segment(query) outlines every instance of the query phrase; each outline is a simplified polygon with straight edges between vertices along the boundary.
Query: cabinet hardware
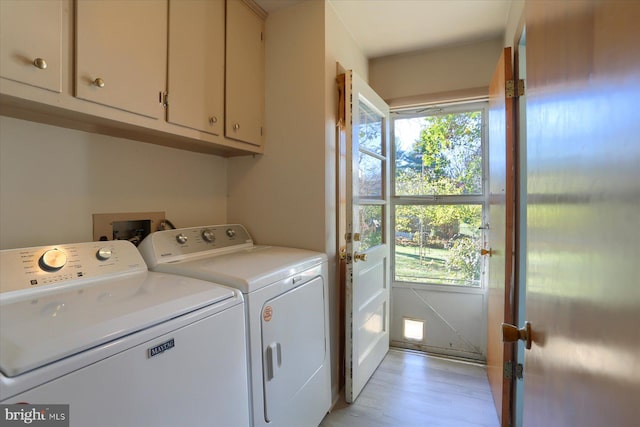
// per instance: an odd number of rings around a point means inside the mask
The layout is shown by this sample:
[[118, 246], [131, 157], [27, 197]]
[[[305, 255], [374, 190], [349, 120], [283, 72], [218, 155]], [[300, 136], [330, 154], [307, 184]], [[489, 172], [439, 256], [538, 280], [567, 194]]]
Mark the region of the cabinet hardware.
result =
[[45, 60], [42, 58], [37, 58], [33, 61], [33, 65], [37, 68], [43, 70], [47, 68], [47, 64]]
[[105, 83], [103, 79], [101, 78], [97, 78], [91, 83], [96, 86], [100, 88], [103, 88], [105, 85]]
[[166, 108], [168, 107], [168, 92], [164, 91], [165, 92], [161, 91], [159, 93], [159, 101], [165, 109]]

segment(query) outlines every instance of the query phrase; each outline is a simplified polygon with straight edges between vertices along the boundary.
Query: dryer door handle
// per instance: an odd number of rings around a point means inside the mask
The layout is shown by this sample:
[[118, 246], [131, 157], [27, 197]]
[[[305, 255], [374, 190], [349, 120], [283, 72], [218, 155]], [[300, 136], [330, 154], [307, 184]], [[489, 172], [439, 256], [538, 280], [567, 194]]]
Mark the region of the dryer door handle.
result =
[[281, 347], [280, 343], [274, 342], [269, 345], [266, 350], [267, 366], [267, 381], [272, 380], [275, 376], [277, 370], [281, 367], [282, 361], [281, 351]]

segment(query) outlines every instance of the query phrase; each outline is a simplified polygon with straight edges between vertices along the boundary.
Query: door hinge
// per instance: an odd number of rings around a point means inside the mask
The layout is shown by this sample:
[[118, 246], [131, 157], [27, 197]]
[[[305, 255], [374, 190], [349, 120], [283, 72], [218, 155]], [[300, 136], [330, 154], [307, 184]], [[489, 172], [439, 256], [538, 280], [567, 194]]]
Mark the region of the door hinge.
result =
[[[505, 86], [506, 98], [520, 97], [525, 95], [525, 81], [521, 79], [517, 81], [517, 88], [516, 87], [516, 82], [513, 80], [507, 80]], [[516, 90], [517, 89], [517, 93]]]
[[161, 91], [159, 94], [159, 100], [163, 107], [166, 108], [168, 107], [168, 93], [165, 91]]
[[504, 379], [510, 379], [514, 378], [521, 379], [523, 378], [523, 366], [520, 362], [514, 365], [512, 361], [504, 362], [504, 376], [503, 374]]

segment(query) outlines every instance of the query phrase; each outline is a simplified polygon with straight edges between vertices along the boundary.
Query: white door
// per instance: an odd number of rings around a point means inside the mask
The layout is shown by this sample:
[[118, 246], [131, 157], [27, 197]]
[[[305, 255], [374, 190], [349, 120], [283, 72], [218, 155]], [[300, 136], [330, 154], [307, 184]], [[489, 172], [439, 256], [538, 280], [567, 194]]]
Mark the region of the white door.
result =
[[389, 286], [390, 280], [389, 257], [389, 209], [388, 205], [389, 175], [388, 106], [365, 82], [351, 71], [347, 71], [345, 76], [346, 108], [346, 277], [345, 321], [346, 325], [345, 370], [345, 397], [347, 402], [353, 402], [388, 351], [389, 345]]

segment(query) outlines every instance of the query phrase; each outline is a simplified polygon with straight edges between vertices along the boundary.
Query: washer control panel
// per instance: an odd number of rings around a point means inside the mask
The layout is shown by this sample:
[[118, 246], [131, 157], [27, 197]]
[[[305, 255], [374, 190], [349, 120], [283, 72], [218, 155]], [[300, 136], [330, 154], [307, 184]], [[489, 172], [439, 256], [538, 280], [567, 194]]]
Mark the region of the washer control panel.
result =
[[173, 260], [182, 259], [186, 256], [225, 250], [231, 248], [248, 247], [253, 246], [253, 242], [248, 232], [241, 224], [227, 224], [159, 231], [148, 235], [138, 247], [149, 267], [152, 268], [160, 262], [169, 262]]
[[4, 250], [0, 251], [0, 293], [32, 289], [43, 289], [52, 285], [72, 284], [82, 280], [98, 278], [128, 272], [147, 271], [147, 267], [138, 250], [132, 243], [124, 240], [68, 244]]

